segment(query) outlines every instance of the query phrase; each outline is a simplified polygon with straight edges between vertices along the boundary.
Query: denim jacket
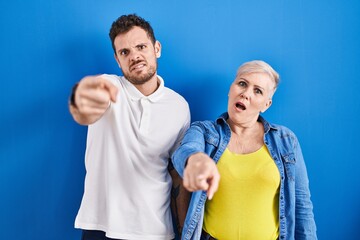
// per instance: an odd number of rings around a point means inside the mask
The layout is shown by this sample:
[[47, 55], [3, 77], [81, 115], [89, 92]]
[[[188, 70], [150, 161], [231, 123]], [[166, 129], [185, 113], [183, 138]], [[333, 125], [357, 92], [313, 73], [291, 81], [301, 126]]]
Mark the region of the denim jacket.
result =
[[[317, 239], [316, 232], [316, 227], [313, 212], [313, 206], [310, 198], [309, 183], [305, 164], [300, 146], [297, 138], [292, 131], [285, 127], [268, 123], [263, 117], [259, 116], [258, 120], [263, 124], [265, 133], [264, 136], [264, 142], [280, 173], [279, 206], [279, 239], [294, 240], [309, 239], [313, 240]], [[186, 133], [180, 146], [174, 153], [172, 157], [173, 164], [178, 173], [183, 177], [184, 170], [188, 157], [198, 152], [203, 152], [208, 155], [217, 163], [227, 146], [231, 136], [231, 131], [227, 122], [228, 114], [224, 112], [215, 122], [209, 121], [194, 122]], [[199, 240], [201, 235], [204, 213], [204, 207], [207, 197], [205, 191], [197, 191], [192, 194], [182, 233], [182, 239], [187, 240]]]

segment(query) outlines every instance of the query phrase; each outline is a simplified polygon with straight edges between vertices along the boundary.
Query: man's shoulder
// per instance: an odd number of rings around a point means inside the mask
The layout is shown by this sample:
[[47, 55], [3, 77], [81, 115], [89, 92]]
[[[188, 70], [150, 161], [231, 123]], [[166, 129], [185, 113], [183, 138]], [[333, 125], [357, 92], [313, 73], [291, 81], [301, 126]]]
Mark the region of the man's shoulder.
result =
[[117, 85], [121, 83], [122, 79], [122, 77], [114, 74], [101, 74], [100, 76], [105, 79]]
[[167, 87], [164, 87], [164, 94], [167, 99], [172, 99], [170, 100], [176, 101], [180, 104], [188, 105], [187, 101], [186, 100], [182, 95], [178, 93], [174, 90]]

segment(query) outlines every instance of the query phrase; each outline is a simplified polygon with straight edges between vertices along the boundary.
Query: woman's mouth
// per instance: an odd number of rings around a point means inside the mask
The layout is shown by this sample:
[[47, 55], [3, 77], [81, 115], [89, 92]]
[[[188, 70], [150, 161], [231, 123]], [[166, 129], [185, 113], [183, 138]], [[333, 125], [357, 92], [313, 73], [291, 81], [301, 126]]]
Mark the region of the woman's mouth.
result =
[[242, 110], [246, 110], [246, 108], [244, 104], [240, 102], [237, 102], [235, 105], [237, 109]]

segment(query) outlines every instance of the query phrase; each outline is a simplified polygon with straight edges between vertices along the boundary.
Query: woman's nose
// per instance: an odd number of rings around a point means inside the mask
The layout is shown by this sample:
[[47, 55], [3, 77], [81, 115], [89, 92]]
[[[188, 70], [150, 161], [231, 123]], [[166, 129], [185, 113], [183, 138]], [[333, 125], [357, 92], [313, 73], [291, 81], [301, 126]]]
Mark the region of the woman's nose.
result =
[[248, 99], [248, 94], [245, 90], [244, 92], [240, 93], [240, 97], [246, 99]]

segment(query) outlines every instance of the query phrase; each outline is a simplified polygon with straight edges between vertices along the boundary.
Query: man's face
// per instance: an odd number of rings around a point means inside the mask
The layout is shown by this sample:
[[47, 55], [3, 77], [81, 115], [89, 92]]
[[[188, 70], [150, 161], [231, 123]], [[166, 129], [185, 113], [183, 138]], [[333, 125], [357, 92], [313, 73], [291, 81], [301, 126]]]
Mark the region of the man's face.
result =
[[160, 57], [161, 51], [161, 44], [157, 41], [153, 44], [147, 34], [142, 28], [138, 27], [133, 27], [131, 30], [123, 34], [119, 34], [114, 40], [115, 52], [115, 58], [125, 77], [129, 81], [135, 85], [140, 85], [145, 83], [151, 79], [155, 76], [156, 78], [157, 64], [157, 58]]

